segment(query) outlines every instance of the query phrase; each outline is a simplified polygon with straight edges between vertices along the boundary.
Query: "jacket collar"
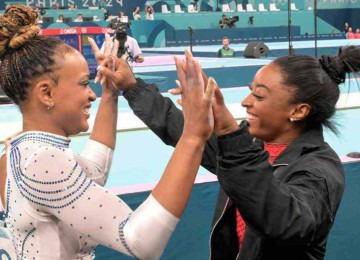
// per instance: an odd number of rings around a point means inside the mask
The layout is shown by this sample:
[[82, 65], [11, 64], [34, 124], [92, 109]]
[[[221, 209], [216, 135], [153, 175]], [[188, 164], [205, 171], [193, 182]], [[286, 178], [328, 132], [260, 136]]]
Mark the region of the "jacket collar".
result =
[[321, 146], [324, 142], [322, 127], [318, 127], [320, 128], [309, 130], [300, 136], [283, 151], [280, 155], [274, 162], [273, 166], [282, 165], [286, 165], [291, 164], [296, 161], [297, 161], [300, 156], [308, 152]]

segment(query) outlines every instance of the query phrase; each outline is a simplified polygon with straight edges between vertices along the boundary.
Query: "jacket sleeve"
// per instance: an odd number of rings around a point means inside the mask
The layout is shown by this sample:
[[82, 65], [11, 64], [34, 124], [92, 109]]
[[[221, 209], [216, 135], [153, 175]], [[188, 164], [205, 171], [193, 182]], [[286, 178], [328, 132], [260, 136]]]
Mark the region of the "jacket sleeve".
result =
[[219, 161], [218, 178], [222, 187], [239, 210], [248, 226], [258, 235], [266, 239], [272, 239], [279, 244], [288, 245], [305, 245], [311, 241], [320, 225], [328, 218], [326, 201], [327, 195], [327, 189], [326, 184], [322, 178], [317, 177], [306, 171], [296, 172], [284, 183], [280, 182], [273, 174], [273, 168], [268, 162], [268, 153], [262, 150], [261, 146], [254, 144], [252, 138], [248, 133], [247, 126], [243, 126], [239, 131], [219, 138]]
[[[145, 123], [165, 144], [175, 147], [182, 134], [184, 122], [182, 111], [177, 108], [170, 98], [165, 97], [160, 93], [155, 84], [146, 84], [142, 79], [137, 79], [137, 84], [133, 89], [124, 93], [124, 97], [128, 102], [135, 115]], [[214, 174], [216, 169], [216, 155], [218, 150], [216, 137], [214, 134], [209, 140], [206, 145], [203, 156], [201, 165]]]

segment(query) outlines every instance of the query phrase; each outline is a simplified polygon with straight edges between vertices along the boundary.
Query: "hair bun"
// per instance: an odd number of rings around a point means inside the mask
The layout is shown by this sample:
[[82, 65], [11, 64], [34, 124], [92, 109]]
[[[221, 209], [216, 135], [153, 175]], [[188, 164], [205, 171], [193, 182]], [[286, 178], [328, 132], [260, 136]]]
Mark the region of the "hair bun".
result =
[[38, 14], [27, 5], [12, 5], [7, 8], [5, 13], [0, 16], [0, 57], [4, 56], [5, 53], [10, 49], [18, 49], [31, 39], [39, 34], [40, 28], [36, 20]]
[[322, 55], [319, 61], [323, 68], [336, 84], [344, 83], [346, 78], [346, 72], [344, 68], [344, 64], [340, 57], [338, 56], [334, 56]]

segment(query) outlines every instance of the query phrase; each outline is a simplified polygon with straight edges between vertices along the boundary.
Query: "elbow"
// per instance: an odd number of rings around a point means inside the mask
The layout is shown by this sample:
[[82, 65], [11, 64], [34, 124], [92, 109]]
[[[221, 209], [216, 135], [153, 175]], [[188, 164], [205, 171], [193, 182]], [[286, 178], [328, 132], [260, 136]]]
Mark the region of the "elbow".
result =
[[258, 233], [266, 239], [270, 239], [277, 242], [276, 243], [289, 246], [298, 245], [296, 246], [304, 245], [308, 245], [314, 238], [316, 232], [316, 228], [315, 221], [311, 216], [304, 216], [299, 215], [299, 216], [293, 219], [289, 219], [286, 221], [274, 221], [272, 225], [267, 225]]

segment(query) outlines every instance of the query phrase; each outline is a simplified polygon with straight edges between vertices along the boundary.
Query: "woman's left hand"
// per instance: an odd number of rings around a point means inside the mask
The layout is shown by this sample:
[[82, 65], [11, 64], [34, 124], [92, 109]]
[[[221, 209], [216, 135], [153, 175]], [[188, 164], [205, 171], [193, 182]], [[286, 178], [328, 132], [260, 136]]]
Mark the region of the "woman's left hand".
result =
[[[96, 43], [93, 38], [88, 38], [89, 43], [93, 51], [96, 60], [98, 65], [102, 64], [105, 59], [109, 60], [108, 61], [106, 65], [106, 67], [110, 69], [111, 71], [115, 71], [115, 61], [117, 53], [117, 51], [119, 47], [119, 42], [115, 39], [113, 45], [112, 43], [112, 40], [109, 34], [105, 33], [105, 42], [104, 44], [105, 46], [103, 54], [99, 49]], [[107, 80], [98, 70], [96, 77], [95, 78], [95, 82], [96, 84], [99, 80], [101, 83], [101, 85], [106, 87], [107, 88], [112, 88], [113, 91], [118, 91], [117, 89], [112, 82], [107, 82], [111, 80]], [[113, 47], [111, 49], [112, 44]]]

